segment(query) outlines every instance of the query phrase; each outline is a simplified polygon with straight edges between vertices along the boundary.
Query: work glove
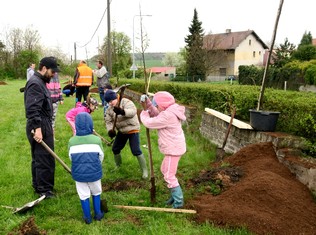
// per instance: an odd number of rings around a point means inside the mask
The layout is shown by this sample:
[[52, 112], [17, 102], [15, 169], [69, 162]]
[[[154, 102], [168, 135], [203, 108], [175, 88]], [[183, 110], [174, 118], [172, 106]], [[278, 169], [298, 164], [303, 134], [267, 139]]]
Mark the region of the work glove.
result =
[[148, 96], [146, 94], [142, 94], [144, 95], [141, 95], [140, 100], [140, 102], [145, 102], [146, 100], [147, 98], [148, 100]]
[[123, 115], [124, 117], [125, 113], [124, 109], [123, 109], [119, 107], [114, 106], [113, 111], [118, 115]]
[[116, 135], [116, 131], [114, 130], [110, 130], [108, 131], [108, 135], [112, 140]]

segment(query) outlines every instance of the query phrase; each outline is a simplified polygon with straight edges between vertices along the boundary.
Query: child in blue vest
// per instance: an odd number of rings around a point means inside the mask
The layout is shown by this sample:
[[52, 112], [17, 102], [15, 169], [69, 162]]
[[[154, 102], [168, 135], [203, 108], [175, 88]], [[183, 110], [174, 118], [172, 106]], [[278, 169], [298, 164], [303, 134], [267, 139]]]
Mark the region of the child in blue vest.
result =
[[104, 217], [104, 213], [101, 209], [101, 199], [102, 187], [101, 183], [102, 173], [102, 163], [104, 155], [101, 139], [93, 134], [93, 123], [91, 115], [85, 112], [82, 112], [77, 114], [75, 119], [76, 135], [70, 138], [68, 146], [69, 156], [72, 162], [71, 170], [73, 179], [75, 180], [77, 192], [81, 201], [81, 204], [83, 212], [83, 218], [86, 224], [90, 224], [92, 221], [90, 210], [90, 197], [92, 194], [92, 198], [94, 210], [94, 219], [99, 221]]

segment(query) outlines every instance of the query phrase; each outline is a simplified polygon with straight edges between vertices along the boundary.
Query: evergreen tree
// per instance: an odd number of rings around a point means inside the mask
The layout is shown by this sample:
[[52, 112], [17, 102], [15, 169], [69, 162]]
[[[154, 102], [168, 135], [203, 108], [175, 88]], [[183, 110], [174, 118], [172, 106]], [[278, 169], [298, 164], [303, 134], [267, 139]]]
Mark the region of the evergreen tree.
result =
[[288, 38], [286, 38], [284, 42], [284, 44], [280, 44], [277, 48], [274, 55], [273, 56], [273, 67], [281, 68], [282, 67], [291, 60], [291, 57], [294, 51], [296, 46], [288, 41]]
[[187, 53], [186, 56], [186, 67], [188, 76], [192, 78], [191, 81], [205, 80], [205, 51], [203, 48], [203, 40], [204, 34], [202, 26], [202, 22], [198, 20], [198, 14], [195, 8], [194, 10], [194, 14], [193, 19], [189, 28], [189, 30], [190, 34], [185, 38], [186, 48]]
[[312, 35], [310, 31], [308, 32], [309, 33], [305, 32], [300, 42], [299, 47], [302, 46], [307, 45], [311, 45], [312, 43]]
[[308, 33], [305, 32], [298, 47], [298, 48], [293, 54], [292, 58], [295, 59], [302, 61], [308, 61], [314, 59], [316, 59], [316, 46], [312, 45], [312, 36], [310, 32]]

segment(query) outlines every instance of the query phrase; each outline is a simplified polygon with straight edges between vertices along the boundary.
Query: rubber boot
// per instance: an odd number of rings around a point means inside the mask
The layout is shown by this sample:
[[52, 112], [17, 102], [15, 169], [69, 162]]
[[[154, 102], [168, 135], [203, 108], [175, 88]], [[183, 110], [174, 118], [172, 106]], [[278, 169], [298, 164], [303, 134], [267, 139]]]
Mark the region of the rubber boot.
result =
[[81, 200], [81, 204], [83, 212], [83, 220], [84, 220], [86, 224], [90, 224], [92, 221], [91, 215], [90, 212], [90, 201], [88, 197], [86, 200]]
[[119, 168], [121, 166], [122, 162], [121, 154], [115, 154], [114, 157], [115, 163], [117, 168]]
[[94, 219], [99, 221], [104, 217], [104, 213], [105, 212], [101, 211], [101, 204], [100, 195], [96, 195], [98, 196], [92, 196], [94, 211]]
[[148, 172], [145, 158], [143, 154], [136, 156], [138, 160], [140, 167], [142, 171], [142, 178], [144, 179], [148, 178]]
[[170, 197], [166, 202], [165, 200], [165, 204], [168, 205], [172, 205], [174, 202], [174, 198], [172, 196], [172, 189], [170, 189], [171, 196]]
[[172, 196], [174, 200], [173, 205], [172, 203], [173, 207], [174, 208], [179, 208], [183, 207], [184, 204], [183, 193], [181, 188], [180, 185], [176, 187], [171, 189]]

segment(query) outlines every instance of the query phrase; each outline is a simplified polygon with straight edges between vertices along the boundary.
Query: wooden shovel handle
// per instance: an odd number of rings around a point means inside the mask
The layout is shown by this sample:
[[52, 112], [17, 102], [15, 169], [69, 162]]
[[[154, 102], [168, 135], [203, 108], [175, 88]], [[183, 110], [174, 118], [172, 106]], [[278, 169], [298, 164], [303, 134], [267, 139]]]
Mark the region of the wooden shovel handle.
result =
[[114, 140], [114, 139], [111, 141], [106, 140], [106, 139], [94, 130], [93, 129], [93, 134], [97, 136], [106, 144], [108, 145], [106, 146], [111, 146]]
[[[121, 101], [123, 97], [125, 88], [127, 87], [125, 86], [124, 85], [121, 89], [119, 96], [120, 95], [117, 105], [116, 103], [116, 107], [120, 107]], [[115, 131], [115, 129], [117, 121], [117, 116], [119, 115], [115, 114], [115, 116], [113, 126], [112, 131]]]
[[[56, 160], [62, 165], [67, 172], [71, 174], [71, 171], [69, 167], [64, 163], [62, 159], [58, 157], [56, 153], [52, 151], [52, 150], [43, 140], [40, 143]], [[34, 135], [34, 131], [32, 129], [31, 133]]]
[[222, 147], [223, 150], [225, 146], [229, 135], [230, 131], [233, 121], [234, 117], [236, 113], [236, 108], [234, 107], [232, 112], [230, 122], [226, 133]]

